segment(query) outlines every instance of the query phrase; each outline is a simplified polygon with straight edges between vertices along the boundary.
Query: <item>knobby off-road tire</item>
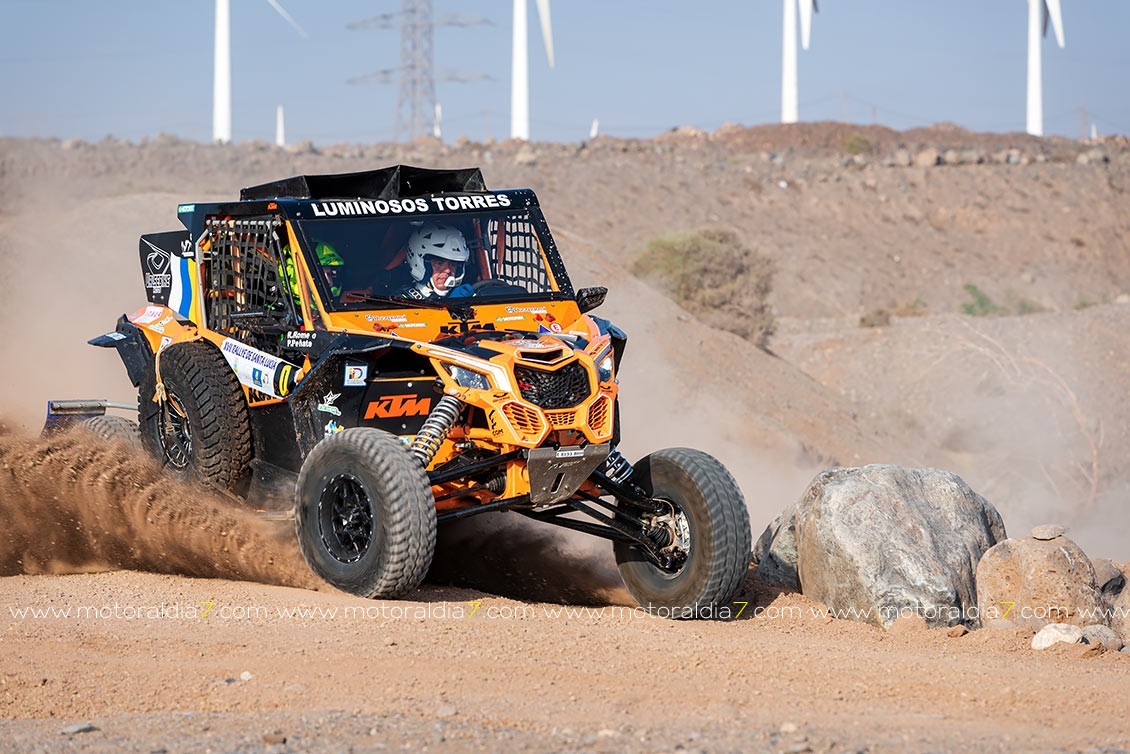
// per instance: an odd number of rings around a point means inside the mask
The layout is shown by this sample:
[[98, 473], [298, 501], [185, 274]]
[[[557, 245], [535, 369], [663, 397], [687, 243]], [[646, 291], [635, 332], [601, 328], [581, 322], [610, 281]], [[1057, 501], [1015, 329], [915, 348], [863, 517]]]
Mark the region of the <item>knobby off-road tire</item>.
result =
[[106, 441], [123, 442], [138, 450], [141, 446], [138, 423], [120, 416], [108, 415], [94, 417], [83, 422], [79, 426], [87, 432], [95, 437]]
[[314, 572], [331, 584], [347, 592], [370, 598], [396, 598], [416, 588], [423, 580], [432, 561], [436, 539], [436, 517], [433, 498], [424, 468], [395, 435], [372, 428], [351, 428], [318, 442], [302, 465], [296, 491], [296, 528], [301, 551]]
[[667, 572], [652, 563], [639, 547], [621, 543], [614, 544], [615, 559], [626, 588], [642, 606], [661, 616], [676, 618], [732, 617], [738, 611], [731, 601], [741, 586], [750, 561], [752, 542], [749, 515], [741, 492], [732, 476], [718, 460], [703, 452], [682, 447], [658, 451], [640, 460], [631, 479], [653, 497], [668, 501], [684, 516], [689, 532], [689, 555], [678, 570]]
[[152, 401], [156, 384], [152, 374], [147, 374], [139, 387], [139, 421], [142, 444], [168, 471], [179, 478], [200, 481], [226, 491], [234, 490], [248, 473], [252, 452], [249, 413], [242, 388], [226, 361], [215, 347], [203, 340], [170, 346], [161, 353], [160, 370], [167, 398], [164, 405]]

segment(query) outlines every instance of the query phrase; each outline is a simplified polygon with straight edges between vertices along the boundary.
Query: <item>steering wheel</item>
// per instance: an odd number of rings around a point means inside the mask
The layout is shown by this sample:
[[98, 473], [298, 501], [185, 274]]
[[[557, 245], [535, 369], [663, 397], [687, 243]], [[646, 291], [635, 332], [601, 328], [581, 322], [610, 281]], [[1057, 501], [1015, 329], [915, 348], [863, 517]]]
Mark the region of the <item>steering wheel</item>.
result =
[[496, 278], [489, 278], [476, 282], [472, 286], [475, 295], [481, 295], [483, 292], [501, 294], [499, 293], [517, 292], [526, 293], [525, 289], [521, 287]]

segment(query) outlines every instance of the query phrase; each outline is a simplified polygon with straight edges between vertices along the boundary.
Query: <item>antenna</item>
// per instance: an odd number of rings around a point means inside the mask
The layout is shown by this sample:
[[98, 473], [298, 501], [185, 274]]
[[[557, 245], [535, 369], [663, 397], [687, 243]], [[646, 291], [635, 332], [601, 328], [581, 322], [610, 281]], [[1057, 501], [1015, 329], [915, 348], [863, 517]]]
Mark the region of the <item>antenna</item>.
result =
[[[529, 140], [529, 97], [527, 15], [527, 0], [513, 0], [512, 73], [511, 98], [511, 139]], [[549, 0], [536, 0], [541, 30], [549, 67], [555, 67]]]
[[802, 41], [803, 48], [808, 50], [811, 32], [812, 14], [818, 10], [816, 0], [783, 0], [782, 78], [781, 107], [781, 123], [796, 123], [798, 119], [797, 34], [797, 8], [799, 3]]
[[1042, 62], [1042, 37], [1047, 35], [1049, 20], [1053, 26], [1056, 39], [1060, 49], [1065, 46], [1062, 15], [1060, 0], [1028, 0], [1029, 11], [1028, 18], [1028, 59], [1027, 82], [1027, 133], [1037, 136], [1043, 136]]
[[[213, 125], [213, 141], [221, 143], [231, 142], [231, 43], [230, 0], [215, 0], [214, 35]], [[276, 0], [265, 0], [302, 38], [308, 38], [307, 34]]]
[[433, 17], [431, 0], [403, 0], [400, 12], [383, 14], [364, 20], [350, 23], [345, 27], [350, 30], [385, 29], [399, 28], [401, 35], [401, 54], [399, 67], [347, 79], [348, 84], [386, 83], [399, 82], [399, 91], [394, 124], [394, 140], [400, 141], [406, 133], [409, 139], [417, 138], [430, 132], [438, 136], [439, 122], [435, 86], [436, 80], [462, 83], [491, 78], [485, 74], [445, 69], [437, 76], [434, 70], [434, 54], [433, 39], [435, 26], [450, 26], [463, 27], [482, 24], [490, 24], [489, 20], [460, 14], [443, 14]]

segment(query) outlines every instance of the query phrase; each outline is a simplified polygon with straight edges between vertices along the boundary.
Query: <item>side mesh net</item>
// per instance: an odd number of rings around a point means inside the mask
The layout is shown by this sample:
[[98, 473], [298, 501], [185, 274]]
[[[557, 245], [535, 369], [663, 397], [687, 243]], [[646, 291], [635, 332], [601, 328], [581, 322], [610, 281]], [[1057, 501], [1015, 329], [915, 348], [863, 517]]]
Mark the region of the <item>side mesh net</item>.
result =
[[487, 236], [491, 247], [486, 250], [496, 277], [523, 288], [532, 293], [550, 292], [549, 280], [543, 264], [536, 234], [530, 222], [511, 217], [500, 220], [492, 219], [489, 223]]
[[208, 218], [199, 245], [201, 250], [205, 284], [204, 306], [207, 325], [213, 330], [270, 353], [278, 353], [280, 327], [293, 326], [300, 321], [283, 279], [282, 250], [281, 238], [284, 226], [278, 217], [262, 219], [232, 219]]

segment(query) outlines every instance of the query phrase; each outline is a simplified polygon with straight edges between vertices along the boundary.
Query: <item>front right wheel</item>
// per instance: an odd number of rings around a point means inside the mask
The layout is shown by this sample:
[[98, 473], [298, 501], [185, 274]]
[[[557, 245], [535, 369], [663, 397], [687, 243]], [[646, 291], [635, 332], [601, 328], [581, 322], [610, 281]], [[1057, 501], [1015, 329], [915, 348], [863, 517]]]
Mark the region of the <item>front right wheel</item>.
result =
[[649, 530], [659, 533], [670, 564], [665, 567], [658, 564], [639, 545], [618, 542], [614, 546], [615, 557], [624, 585], [640, 605], [654, 614], [675, 618], [701, 618], [726, 617], [736, 612], [731, 601], [737, 594], [749, 566], [752, 544], [749, 515], [741, 492], [732, 476], [718, 460], [703, 452], [685, 448], [659, 450], [636, 464], [632, 480], [654, 499], [661, 501], [665, 510], [648, 518]]

